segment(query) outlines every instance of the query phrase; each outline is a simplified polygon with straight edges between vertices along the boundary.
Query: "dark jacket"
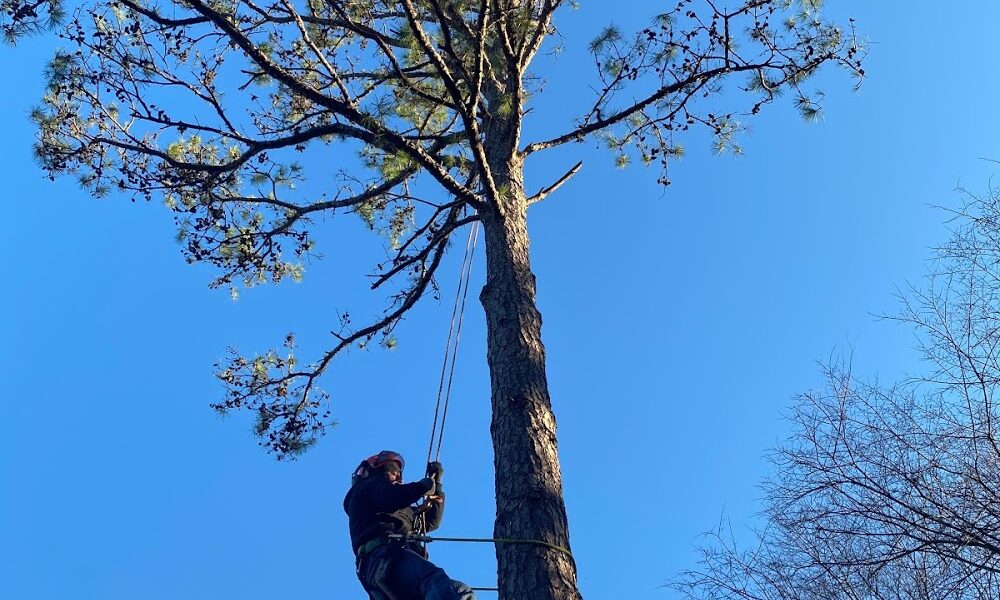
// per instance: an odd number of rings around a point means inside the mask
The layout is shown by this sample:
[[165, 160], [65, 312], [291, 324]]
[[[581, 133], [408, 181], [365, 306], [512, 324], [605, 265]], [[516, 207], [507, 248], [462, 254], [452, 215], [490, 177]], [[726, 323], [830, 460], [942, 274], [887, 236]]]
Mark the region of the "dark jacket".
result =
[[[374, 474], [366, 478], [361, 479], [351, 487], [344, 499], [344, 509], [348, 516], [352, 548], [356, 554], [362, 544], [391, 533], [404, 534], [412, 532], [415, 528], [421, 511], [411, 505], [436, 487], [433, 480], [428, 478], [410, 484], [393, 484], [379, 474]], [[444, 508], [443, 495], [439, 485], [435, 495], [442, 496], [442, 502], [433, 504], [425, 513], [428, 532], [437, 528], [441, 523]]]

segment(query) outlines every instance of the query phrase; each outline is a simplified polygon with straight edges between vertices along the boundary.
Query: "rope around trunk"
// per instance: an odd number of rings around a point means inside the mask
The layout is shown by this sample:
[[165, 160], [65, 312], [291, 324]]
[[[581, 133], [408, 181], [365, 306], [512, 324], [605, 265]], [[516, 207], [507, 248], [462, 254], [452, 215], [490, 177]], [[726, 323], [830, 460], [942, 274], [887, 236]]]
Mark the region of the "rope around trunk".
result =
[[575, 560], [570, 550], [552, 543], [540, 540], [513, 539], [511, 538], [470, 538], [448, 537], [433, 537], [425, 535], [389, 534], [389, 539], [420, 542], [425, 544], [430, 542], [441, 541], [479, 543], [507, 544], [512, 545], [530, 545], [544, 547], [565, 554], [576, 567]]

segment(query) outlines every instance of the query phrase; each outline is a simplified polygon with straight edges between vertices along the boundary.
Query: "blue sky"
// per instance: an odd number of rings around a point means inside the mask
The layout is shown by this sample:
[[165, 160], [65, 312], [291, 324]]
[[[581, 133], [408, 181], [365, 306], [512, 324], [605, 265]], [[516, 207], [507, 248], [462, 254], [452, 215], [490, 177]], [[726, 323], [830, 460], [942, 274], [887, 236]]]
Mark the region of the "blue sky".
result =
[[[852, 353], [856, 372], [891, 379], [918, 367], [909, 331], [871, 317], [894, 309], [896, 288], [921, 277], [932, 247], [948, 237], [941, 207], [958, 204], [957, 184], [981, 190], [996, 171], [998, 146], [1000, 81], [991, 67], [1000, 5], [980, 1], [949, 7], [922, 0], [897, 9], [886, 2], [829, 2], [835, 14], [854, 16], [871, 45], [864, 88], [855, 94], [846, 75], [832, 71], [819, 81], [827, 95], [823, 121], [805, 124], [788, 103], [768, 107], [742, 139], [745, 157], [714, 156], [703, 136], [684, 139], [688, 155], [672, 165], [673, 184], [664, 194], [653, 171], [614, 168], [612, 158], [590, 145], [569, 146], [528, 168], [537, 183], [584, 159], [582, 173], [530, 212], [530, 229], [573, 542], [585, 598], [673, 599], [662, 584], [693, 561], [696, 538], [726, 515], [738, 530], [752, 521], [766, 450], [789, 433], [780, 415], [796, 394], [821, 383], [816, 363], [838, 353]], [[33, 132], [26, 114], [42, 93], [41, 71], [56, 42], [44, 37], [0, 50], [7, 86], [0, 98], [5, 217], [0, 223], [0, 255], [5, 263], [0, 325], [0, 597], [23, 599], [249, 599], [277, 597], [364, 598], [354, 576], [341, 500], [357, 461], [382, 447], [397, 449], [417, 463], [425, 452], [450, 304], [426, 302], [399, 328], [399, 349], [351, 352], [326, 379], [339, 426], [298, 462], [278, 463], [258, 450], [243, 414], [221, 419], [206, 406], [222, 394], [210, 367], [232, 344], [247, 352], [267, 349], [295, 330], [306, 354], [324, 344], [339, 310], [367, 310], [357, 269], [373, 262], [356, 249], [373, 245], [356, 218], [342, 217], [324, 238], [326, 260], [308, 264], [305, 282], [246, 291], [235, 304], [225, 292], [206, 288], [212, 272], [182, 260], [169, 215], [160, 205], [88, 198], [71, 180], [46, 181], [31, 159]], [[443, 458], [450, 501], [442, 534], [479, 537], [492, 531], [493, 500], [484, 322], [478, 302], [469, 307]], [[663, 4], [636, 1], [629, 16], [592, 0], [561, 16], [567, 49], [558, 59], [527, 135], [589, 97], [586, 43], [611, 20], [627, 28]], [[455, 578], [486, 587], [495, 583], [493, 548], [439, 545], [431, 553]], [[455, 283], [444, 277], [446, 299]]]

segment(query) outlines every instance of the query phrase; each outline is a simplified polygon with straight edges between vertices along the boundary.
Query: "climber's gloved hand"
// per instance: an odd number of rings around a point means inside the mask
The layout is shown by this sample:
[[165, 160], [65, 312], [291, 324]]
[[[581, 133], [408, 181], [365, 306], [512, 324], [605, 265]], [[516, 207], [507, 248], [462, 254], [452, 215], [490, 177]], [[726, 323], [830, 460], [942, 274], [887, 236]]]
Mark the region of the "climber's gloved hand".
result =
[[437, 494], [439, 486], [434, 480], [434, 479], [428, 476], [420, 482], [429, 486], [429, 490], [423, 494], [425, 497], [429, 496], [433, 496]]
[[429, 463], [428, 462], [426, 474], [429, 478], [433, 479], [436, 483], [440, 484], [442, 481], [444, 470], [443, 466], [440, 462], [434, 461]]

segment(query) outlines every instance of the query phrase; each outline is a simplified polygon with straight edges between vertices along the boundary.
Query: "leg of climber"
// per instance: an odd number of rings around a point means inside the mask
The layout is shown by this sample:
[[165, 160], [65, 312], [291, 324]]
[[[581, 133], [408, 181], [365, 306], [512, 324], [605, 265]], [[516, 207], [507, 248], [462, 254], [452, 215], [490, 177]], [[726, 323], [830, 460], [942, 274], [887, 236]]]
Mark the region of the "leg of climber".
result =
[[460, 581], [452, 579], [451, 582], [452, 587], [457, 594], [460, 600], [475, 600], [475, 596], [472, 589], [464, 583]]
[[463, 583], [450, 579], [444, 570], [410, 550], [400, 550], [393, 553], [391, 570], [387, 577], [390, 590], [399, 590], [401, 596], [405, 594], [409, 597], [414, 590], [419, 592], [416, 597], [425, 600], [474, 600], [475, 596], [469, 588]]

